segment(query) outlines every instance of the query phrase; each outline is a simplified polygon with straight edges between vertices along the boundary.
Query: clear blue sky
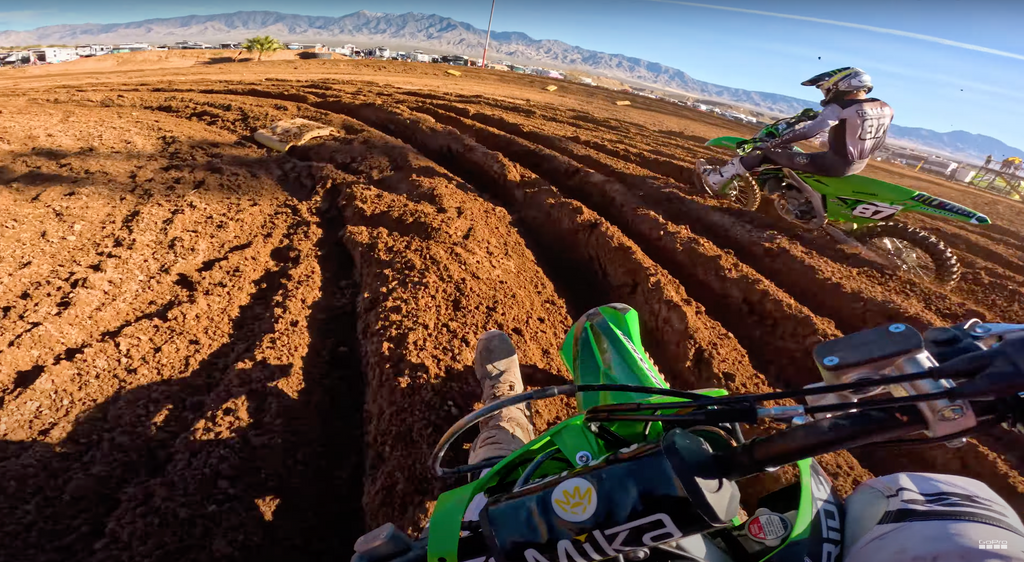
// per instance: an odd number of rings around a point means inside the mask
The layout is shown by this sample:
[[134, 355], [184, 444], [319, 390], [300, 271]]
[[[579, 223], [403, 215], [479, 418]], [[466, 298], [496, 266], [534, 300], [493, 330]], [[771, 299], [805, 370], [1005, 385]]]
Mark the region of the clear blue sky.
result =
[[[557, 39], [587, 48], [639, 57], [679, 68], [699, 79], [724, 85], [818, 99], [814, 90], [799, 86], [799, 82], [823, 70], [844, 66], [859, 66], [875, 77], [876, 95], [895, 107], [897, 124], [947, 131], [957, 129], [990, 135], [1024, 150], [1024, 14], [1017, 0], [860, 0], [844, 3], [815, 0], [695, 0], [718, 8], [687, 5], [669, 0], [497, 0], [494, 29], [505, 31], [523, 31], [536, 38]], [[44, 25], [91, 22], [112, 23], [150, 18], [262, 9], [310, 15], [339, 16], [362, 9], [380, 12], [423, 12], [443, 15], [486, 28], [490, 0], [290, 0], [227, 0], [160, 2], [86, 0], [29, 2], [0, 0], [0, 29], [29, 29]], [[760, 11], [892, 30], [882, 31], [721, 8]], [[933, 38], [908, 37], [907, 32]]]

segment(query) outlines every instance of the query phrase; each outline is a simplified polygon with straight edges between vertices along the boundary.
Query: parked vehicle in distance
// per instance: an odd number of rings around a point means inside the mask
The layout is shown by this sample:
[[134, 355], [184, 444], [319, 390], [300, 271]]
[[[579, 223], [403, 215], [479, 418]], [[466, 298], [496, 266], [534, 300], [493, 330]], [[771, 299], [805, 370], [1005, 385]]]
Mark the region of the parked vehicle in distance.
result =
[[441, 56], [441, 61], [447, 64], [457, 66], [468, 66], [469, 58], [465, 56], [449, 54]]
[[104, 45], [91, 44], [87, 45], [80, 45], [76, 47], [76, 52], [79, 57], [92, 57], [111, 53], [113, 50], [113, 45]]
[[63, 48], [48, 47], [37, 49], [30, 49], [30, 53], [41, 63], [53, 64], [75, 60], [79, 57], [75, 49], [69, 48]]

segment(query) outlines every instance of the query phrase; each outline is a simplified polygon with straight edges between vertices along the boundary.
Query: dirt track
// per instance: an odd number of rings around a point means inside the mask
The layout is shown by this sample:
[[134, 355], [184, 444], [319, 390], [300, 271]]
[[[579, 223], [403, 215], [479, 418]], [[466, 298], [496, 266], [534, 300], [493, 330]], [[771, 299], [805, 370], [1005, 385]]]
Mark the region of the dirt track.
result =
[[[567, 378], [556, 351], [573, 318], [599, 303], [624, 302], [639, 310], [652, 356], [675, 388], [721, 386], [737, 392], [796, 387], [818, 380], [809, 351], [821, 340], [897, 319], [921, 327], [975, 318], [1024, 323], [1022, 205], [888, 166], [871, 166], [868, 173], [968, 205], [997, 222], [988, 230], [919, 217], [909, 220], [950, 242], [966, 269], [960, 286], [946, 291], [886, 274], [818, 234], [800, 232], [768, 216], [728, 209], [699, 196], [688, 179], [694, 157], [722, 157], [702, 141], [735, 130], [733, 123], [658, 101], [631, 96], [632, 107], [614, 106], [614, 92], [568, 84], [549, 94], [542, 79], [470, 70], [455, 79], [437, 65], [293, 60], [208, 65], [203, 61], [120, 55], [48, 68], [0, 71], [0, 418], [0, 560], [346, 558], [362, 528], [390, 520], [412, 528], [424, 523], [431, 498], [445, 486], [428, 475], [425, 459], [445, 428], [474, 407], [479, 391], [471, 369], [474, 338], [491, 327], [509, 331], [519, 350], [528, 386], [545, 386]], [[954, 449], [940, 447], [898, 452], [864, 449], [823, 459], [842, 491], [875, 473], [905, 470], [954, 472], [982, 479], [1024, 512], [1021, 440], [1006, 436]], [[252, 144], [252, 132], [277, 120], [297, 116], [331, 124], [343, 135], [276, 156]], [[539, 404], [535, 417], [543, 428], [572, 412], [569, 402]]]

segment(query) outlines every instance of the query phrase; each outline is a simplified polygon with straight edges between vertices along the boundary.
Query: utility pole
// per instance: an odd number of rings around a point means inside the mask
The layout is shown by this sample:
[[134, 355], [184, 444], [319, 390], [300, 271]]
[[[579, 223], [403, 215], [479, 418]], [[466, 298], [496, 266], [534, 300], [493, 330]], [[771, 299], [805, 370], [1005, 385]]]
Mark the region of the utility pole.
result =
[[493, 21], [494, 8], [496, 0], [492, 0], [492, 5], [489, 19], [487, 32], [483, 54], [481, 62], [481, 68], [486, 68], [486, 60], [487, 52], [489, 45], [489, 40], [491, 29], [492, 19]]

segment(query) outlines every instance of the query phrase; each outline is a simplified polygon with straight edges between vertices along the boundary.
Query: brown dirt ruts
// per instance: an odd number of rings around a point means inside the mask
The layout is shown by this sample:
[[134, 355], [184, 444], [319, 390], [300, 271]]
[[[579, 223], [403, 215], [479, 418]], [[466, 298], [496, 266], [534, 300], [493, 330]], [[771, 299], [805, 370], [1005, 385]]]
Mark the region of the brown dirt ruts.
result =
[[[333, 558], [350, 555], [352, 542], [366, 527], [391, 520], [411, 529], [422, 527], [436, 493], [454, 483], [437, 481], [427, 471], [426, 458], [444, 429], [477, 405], [479, 389], [471, 368], [474, 340], [484, 329], [503, 328], [516, 342], [528, 387], [558, 384], [568, 376], [555, 353], [572, 319], [590, 307], [618, 300], [639, 310], [645, 344], [671, 384], [678, 388], [717, 386], [741, 393], [793, 387], [819, 380], [808, 353], [815, 342], [893, 320], [924, 327], [976, 316], [1004, 322], [1024, 322], [1024, 265], [1019, 205], [886, 165], [871, 164], [867, 173], [975, 207], [998, 222], [986, 230], [927, 217], [908, 219], [949, 242], [967, 267], [961, 286], [949, 292], [889, 275], [820, 234], [801, 231], [769, 215], [738, 211], [698, 196], [689, 178], [692, 159], [723, 156], [702, 141], [740, 126], [686, 108], [630, 95], [630, 108], [611, 103], [626, 94], [568, 84], [549, 94], [544, 79], [468, 69], [458, 80], [434, 65], [281, 60], [210, 65], [172, 53], [146, 60], [124, 57], [4, 73], [0, 130], [0, 440], [0, 527], [5, 537], [0, 560]], [[863, 448], [854, 454], [869, 469], [943, 471], [980, 478], [1023, 511], [1018, 436], [1003, 434], [954, 450], [940, 446], [903, 451]], [[254, 145], [252, 131], [288, 117], [309, 118], [338, 128], [339, 136], [276, 156]], [[843, 493], [871, 475], [847, 452], [819, 459]], [[537, 403], [534, 420], [542, 430], [573, 412], [570, 400]], [[794, 477], [786, 469], [745, 485], [745, 492], [760, 493]]]

